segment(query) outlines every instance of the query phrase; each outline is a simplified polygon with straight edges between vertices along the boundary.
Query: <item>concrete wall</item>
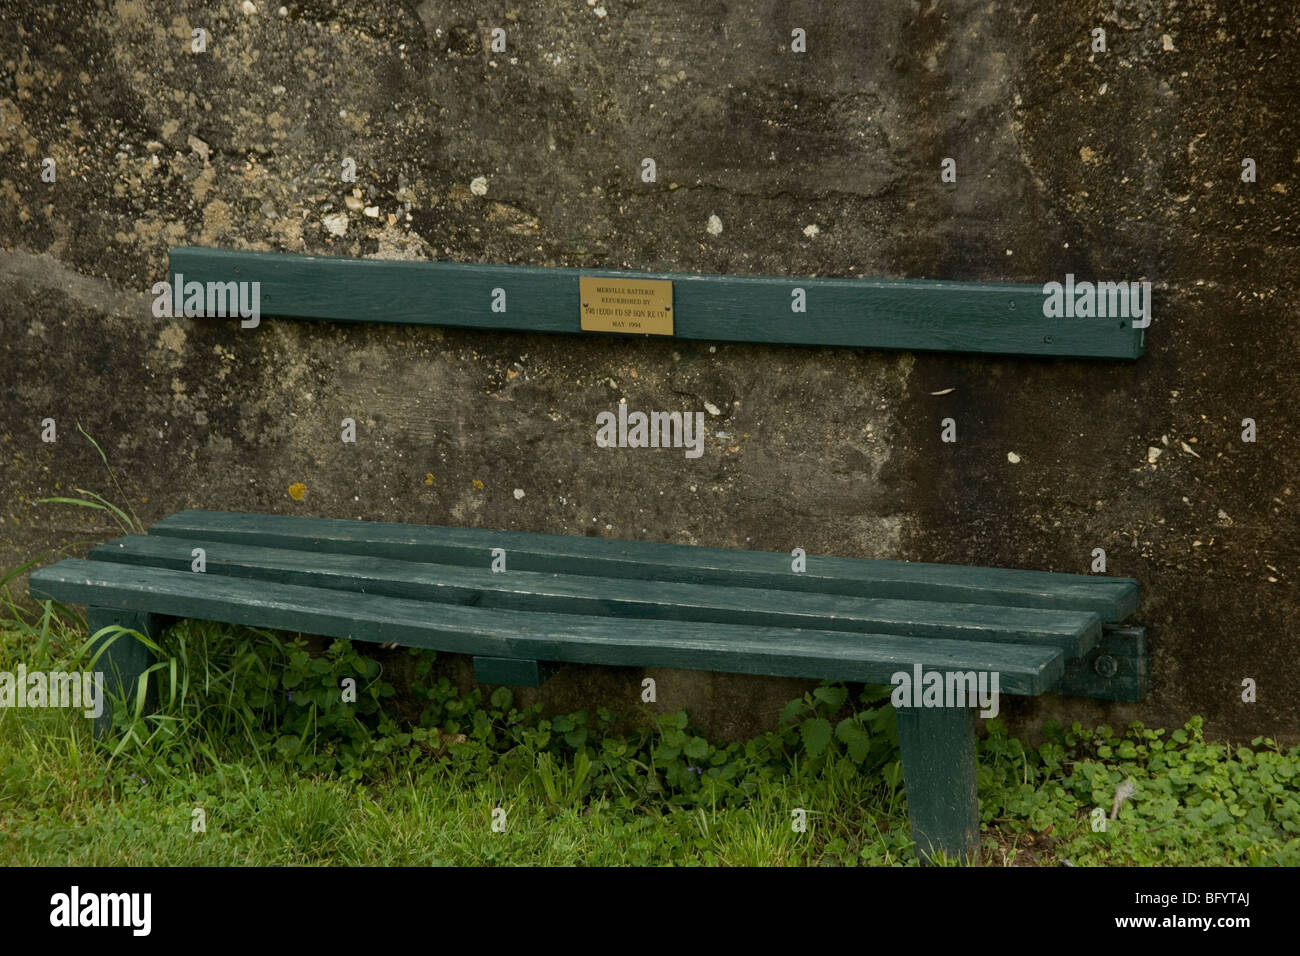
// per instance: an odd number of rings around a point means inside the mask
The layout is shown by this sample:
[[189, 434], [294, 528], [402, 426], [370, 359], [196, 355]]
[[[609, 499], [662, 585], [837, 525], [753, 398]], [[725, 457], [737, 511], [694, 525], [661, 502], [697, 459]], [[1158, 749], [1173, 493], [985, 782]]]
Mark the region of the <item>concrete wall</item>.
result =
[[[1153, 4], [700, 2], [327, 3], [207, 4], [124, 1], [0, 5], [0, 461], [0, 566], [79, 552], [116, 532], [97, 515], [34, 500], [86, 487], [132, 508], [146, 524], [185, 506], [496, 527], [789, 551], [1086, 572], [1093, 547], [1106, 548], [1110, 573], [1139, 578], [1154, 656], [1154, 693], [1139, 707], [1060, 699], [1011, 705], [1008, 716], [1027, 729], [1046, 717], [1171, 725], [1199, 712], [1218, 737], [1300, 736], [1298, 621], [1297, 224], [1297, 12], [1293, 3]], [[149, 287], [166, 276], [167, 248], [181, 244], [399, 258], [738, 273], [1047, 281], [1067, 274], [1152, 280], [1157, 294], [1147, 356], [1135, 363], [1033, 360], [270, 321], [251, 331], [227, 321], [153, 318]], [[734, 736], [766, 728], [801, 682], [660, 673], [660, 707], [687, 707], [716, 733]], [[596, 448], [594, 417], [623, 400], [637, 409], [715, 409], [705, 454]], [[635, 709], [640, 673], [574, 668], [545, 693], [556, 704]], [[355, 157], [363, 206], [379, 206], [378, 219], [348, 208], [340, 162]], [[120, 484], [113, 482], [77, 423], [103, 447]], [[344, 416], [360, 423], [356, 446], [337, 440]], [[957, 419], [959, 442], [939, 442], [941, 418]], [[1258, 703], [1240, 701], [1241, 678], [1259, 681]], [[189, 53], [192, 28], [207, 30], [208, 52]], [[659, 182], [640, 182], [639, 162], [654, 157]], [[957, 160], [957, 184], [939, 181], [943, 157]], [[808, 52], [790, 52], [792, 28], [807, 29]], [[507, 53], [487, 49], [495, 26], [507, 30]], [[1106, 28], [1108, 52], [1090, 52], [1095, 26]], [[45, 417], [57, 420], [58, 442], [40, 442]], [[1241, 442], [1241, 419], [1254, 418], [1259, 440]], [[1256, 160], [1257, 182], [1241, 182], [1242, 158]], [[349, 218], [341, 237], [323, 223], [341, 211]], [[54, 184], [39, 177], [44, 156], [57, 161]]]

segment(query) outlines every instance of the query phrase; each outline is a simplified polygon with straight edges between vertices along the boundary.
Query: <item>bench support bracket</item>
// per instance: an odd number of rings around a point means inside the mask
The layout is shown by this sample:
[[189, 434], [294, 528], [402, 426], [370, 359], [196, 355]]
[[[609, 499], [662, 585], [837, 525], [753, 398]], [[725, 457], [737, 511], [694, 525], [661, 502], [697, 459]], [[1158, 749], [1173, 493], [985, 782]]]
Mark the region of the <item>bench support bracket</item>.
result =
[[974, 711], [968, 708], [917, 708], [898, 708], [897, 718], [910, 820], [917, 854], [923, 863], [929, 863], [933, 854], [942, 853], [947, 860], [973, 861], [978, 853], [979, 819], [976, 784], [975, 728]]
[[1145, 630], [1142, 626], [1108, 626], [1103, 632], [1102, 639], [1088, 655], [1067, 662], [1064, 675], [1052, 692], [1066, 696], [1089, 697], [1095, 699], [1128, 702], [1140, 702], [1146, 697], [1149, 672], [1149, 654]]

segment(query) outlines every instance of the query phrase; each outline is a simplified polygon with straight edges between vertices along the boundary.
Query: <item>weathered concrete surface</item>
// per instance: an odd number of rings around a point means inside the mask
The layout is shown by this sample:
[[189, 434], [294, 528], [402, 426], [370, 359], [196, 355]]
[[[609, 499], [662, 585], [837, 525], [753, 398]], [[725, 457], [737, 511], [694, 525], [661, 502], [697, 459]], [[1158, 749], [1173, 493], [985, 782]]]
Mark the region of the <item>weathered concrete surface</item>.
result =
[[[1155, 658], [1151, 701], [1119, 708], [1063, 698], [1007, 708], [1021, 728], [1047, 717], [1177, 724], [1199, 712], [1219, 737], [1300, 736], [1296, 385], [1299, 151], [1295, 128], [1300, 23], [1293, 3], [1033, 4], [621, 3], [343, 3], [241, 4], [65, 2], [52, 9], [0, 1], [1, 566], [81, 551], [115, 532], [99, 515], [35, 500], [85, 487], [133, 509], [145, 523], [187, 506], [541, 530], [828, 554], [1087, 571], [1092, 548], [1106, 548], [1111, 572], [1140, 579]], [[1158, 296], [1147, 356], [1135, 364], [1064, 362], [264, 321], [255, 331], [232, 322], [153, 318], [149, 291], [179, 243], [348, 255], [748, 273], [890, 276], [1039, 282], [1076, 275], [1153, 280]], [[659, 708], [689, 707], [713, 732], [733, 737], [767, 727], [803, 683], [659, 672]], [[638, 409], [716, 409], [705, 454], [596, 448], [595, 415], [623, 400]], [[561, 676], [542, 696], [557, 707], [639, 708], [640, 672], [583, 668]], [[343, 157], [356, 159], [361, 205], [380, 209], [368, 218], [339, 176]], [[360, 423], [355, 447], [338, 441], [344, 416]], [[939, 442], [940, 418], [957, 419], [957, 444]], [[1092, 27], [1106, 28], [1109, 53], [1089, 52]], [[193, 27], [208, 31], [208, 53], [188, 52]], [[1240, 702], [1241, 678], [1259, 681], [1259, 702]], [[942, 157], [957, 159], [958, 183], [940, 183]], [[792, 28], [808, 30], [808, 53], [789, 51]], [[1242, 157], [1257, 161], [1258, 183], [1240, 182]], [[507, 53], [487, 49], [495, 26], [507, 30]], [[657, 160], [657, 184], [636, 175], [645, 156]], [[326, 231], [325, 216], [348, 214], [343, 237]], [[1256, 444], [1239, 440], [1245, 417], [1259, 423]], [[116, 483], [76, 425], [105, 449]], [[58, 442], [40, 442], [45, 417], [57, 420]], [[56, 159], [56, 183], [39, 178], [45, 156]]]

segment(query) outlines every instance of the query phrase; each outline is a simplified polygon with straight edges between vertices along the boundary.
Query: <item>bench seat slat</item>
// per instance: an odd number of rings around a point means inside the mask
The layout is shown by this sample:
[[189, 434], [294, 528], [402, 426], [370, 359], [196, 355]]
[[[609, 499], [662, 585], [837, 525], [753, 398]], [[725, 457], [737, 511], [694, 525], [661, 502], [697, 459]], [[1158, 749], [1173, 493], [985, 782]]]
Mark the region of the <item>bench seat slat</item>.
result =
[[1002, 693], [1036, 695], [1049, 691], [1064, 672], [1064, 655], [1057, 648], [793, 628], [673, 621], [610, 622], [609, 618], [431, 604], [421, 601], [99, 561], [68, 559], [32, 573], [30, 585], [32, 596], [91, 606], [294, 631], [489, 657], [620, 666], [650, 666], [889, 684], [891, 675], [919, 663], [927, 670], [998, 671]]
[[1105, 624], [1122, 621], [1137, 609], [1138, 585], [1133, 579], [1010, 569], [998, 569], [926, 563], [809, 556], [805, 573], [793, 573], [788, 554], [529, 532], [416, 525], [293, 516], [187, 510], [164, 519], [151, 527], [149, 534], [318, 552], [359, 554], [421, 562], [482, 566], [492, 548], [505, 548], [511, 570], [585, 575], [884, 598], [1071, 610], [1096, 613]]
[[153, 535], [130, 535], [95, 547], [91, 559], [190, 571], [193, 546], [205, 549], [206, 573], [479, 607], [625, 617], [860, 631], [1055, 646], [1072, 659], [1087, 653], [1100, 640], [1101, 626], [1098, 616], [1087, 612], [861, 598], [833, 595], [516, 571], [493, 573], [487, 566], [488, 552], [480, 552], [481, 567], [469, 568], [355, 555], [281, 549]]

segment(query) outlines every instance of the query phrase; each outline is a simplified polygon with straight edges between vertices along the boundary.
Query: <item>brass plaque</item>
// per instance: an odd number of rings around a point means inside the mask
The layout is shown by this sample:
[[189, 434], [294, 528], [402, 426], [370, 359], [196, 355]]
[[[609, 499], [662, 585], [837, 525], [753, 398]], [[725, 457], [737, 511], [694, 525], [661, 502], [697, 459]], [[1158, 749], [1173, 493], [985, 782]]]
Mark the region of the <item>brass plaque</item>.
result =
[[673, 335], [673, 283], [668, 280], [658, 280], [580, 276], [580, 300], [581, 328], [586, 331], [593, 331], [640, 334]]

